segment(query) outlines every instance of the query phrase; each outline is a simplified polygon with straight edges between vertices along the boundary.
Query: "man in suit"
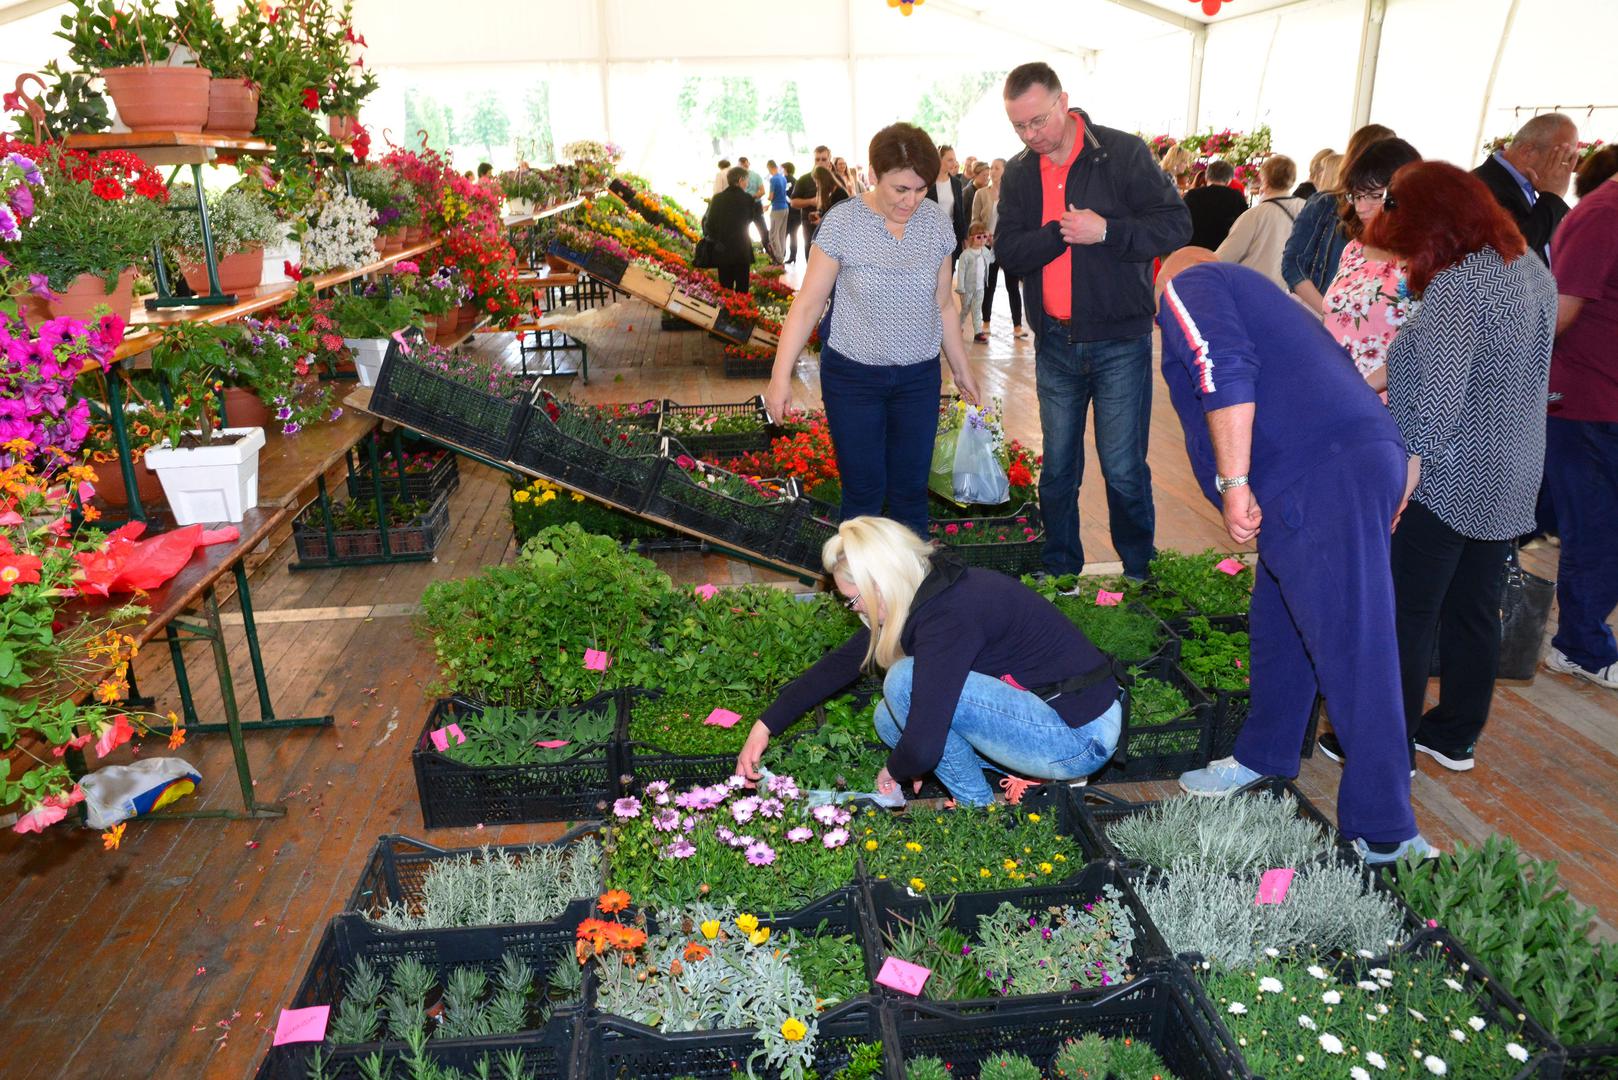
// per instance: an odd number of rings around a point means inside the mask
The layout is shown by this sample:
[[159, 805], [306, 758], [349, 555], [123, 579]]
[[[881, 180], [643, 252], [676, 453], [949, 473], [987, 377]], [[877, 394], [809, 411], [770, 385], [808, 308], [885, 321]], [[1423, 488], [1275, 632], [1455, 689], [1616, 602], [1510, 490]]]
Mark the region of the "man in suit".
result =
[[1578, 131], [1572, 119], [1555, 112], [1537, 115], [1525, 123], [1504, 149], [1496, 152], [1473, 172], [1487, 185], [1499, 204], [1513, 216], [1529, 248], [1549, 266], [1551, 238], [1556, 228], [1569, 211], [1565, 198], [1578, 154]]
[[925, 197], [938, 203], [952, 222], [956, 241], [952, 259], [957, 259], [964, 247], [968, 224], [967, 207], [964, 190], [965, 185], [958, 171], [958, 161], [953, 147], [947, 145], [939, 146], [940, 162], [940, 173], [927, 192]]

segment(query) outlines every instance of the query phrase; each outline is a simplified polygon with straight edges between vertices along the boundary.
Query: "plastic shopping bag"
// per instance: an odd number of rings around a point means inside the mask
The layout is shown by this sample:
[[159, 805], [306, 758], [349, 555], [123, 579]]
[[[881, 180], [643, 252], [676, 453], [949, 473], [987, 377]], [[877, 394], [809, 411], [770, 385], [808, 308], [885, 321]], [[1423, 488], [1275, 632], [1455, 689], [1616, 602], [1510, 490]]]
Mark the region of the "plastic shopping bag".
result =
[[80, 785], [84, 792], [88, 826], [97, 829], [107, 829], [121, 821], [159, 809], [176, 800], [192, 793], [201, 779], [200, 773], [183, 759], [172, 757], [142, 759], [127, 765], [106, 766], [82, 778]]
[[964, 504], [994, 505], [1006, 502], [1009, 497], [1009, 485], [1006, 470], [996, 456], [994, 434], [985, 423], [968, 422], [960, 429], [955, 448], [952, 476], [955, 501]]

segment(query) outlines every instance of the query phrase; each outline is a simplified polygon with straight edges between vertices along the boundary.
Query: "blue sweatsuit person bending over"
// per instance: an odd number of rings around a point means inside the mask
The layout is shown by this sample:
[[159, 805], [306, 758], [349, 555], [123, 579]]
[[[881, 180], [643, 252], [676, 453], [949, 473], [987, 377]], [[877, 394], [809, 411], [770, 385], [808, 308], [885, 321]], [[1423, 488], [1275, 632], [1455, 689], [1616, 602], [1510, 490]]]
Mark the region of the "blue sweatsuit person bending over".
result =
[[1192, 795], [1223, 796], [1262, 776], [1296, 776], [1308, 717], [1317, 691], [1325, 697], [1334, 730], [1348, 752], [1338, 796], [1339, 825], [1369, 863], [1390, 862], [1410, 853], [1434, 854], [1417, 829], [1410, 799], [1410, 759], [1399, 680], [1390, 556], [1390, 532], [1415, 481], [1398, 428], [1386, 409], [1321, 323], [1260, 273], [1238, 265], [1217, 263], [1212, 252], [1186, 247], [1169, 258], [1158, 277], [1163, 375], [1183, 427], [1192, 470], [1238, 544], [1257, 538], [1258, 560], [1251, 610], [1251, 710], [1231, 756], [1180, 777], [1181, 786]]

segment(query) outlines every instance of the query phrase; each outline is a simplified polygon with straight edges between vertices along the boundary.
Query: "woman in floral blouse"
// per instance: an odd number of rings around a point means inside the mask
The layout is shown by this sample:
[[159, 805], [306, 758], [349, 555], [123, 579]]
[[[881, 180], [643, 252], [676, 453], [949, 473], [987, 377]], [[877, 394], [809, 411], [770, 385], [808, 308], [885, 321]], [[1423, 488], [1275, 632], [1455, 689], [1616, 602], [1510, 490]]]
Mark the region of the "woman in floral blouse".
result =
[[1419, 302], [1409, 294], [1404, 263], [1391, 253], [1363, 244], [1366, 227], [1381, 213], [1390, 177], [1403, 165], [1421, 157], [1406, 141], [1392, 137], [1371, 144], [1351, 164], [1343, 185], [1349, 197], [1343, 216], [1343, 230], [1349, 238], [1335, 275], [1324, 296], [1324, 326], [1344, 346], [1359, 372], [1380, 391], [1386, 391], [1386, 374], [1382, 370], [1389, 346], [1401, 326], [1414, 315]]

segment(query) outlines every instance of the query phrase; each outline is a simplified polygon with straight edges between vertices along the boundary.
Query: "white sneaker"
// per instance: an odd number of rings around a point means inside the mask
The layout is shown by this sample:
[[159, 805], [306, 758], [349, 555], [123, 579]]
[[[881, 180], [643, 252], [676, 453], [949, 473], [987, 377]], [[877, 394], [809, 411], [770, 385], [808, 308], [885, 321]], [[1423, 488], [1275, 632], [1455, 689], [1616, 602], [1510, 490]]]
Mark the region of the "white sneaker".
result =
[[1571, 675], [1610, 689], [1618, 689], [1618, 663], [1611, 664], [1597, 671], [1588, 670], [1575, 662], [1558, 649], [1553, 647], [1543, 661], [1545, 667], [1550, 670]]

